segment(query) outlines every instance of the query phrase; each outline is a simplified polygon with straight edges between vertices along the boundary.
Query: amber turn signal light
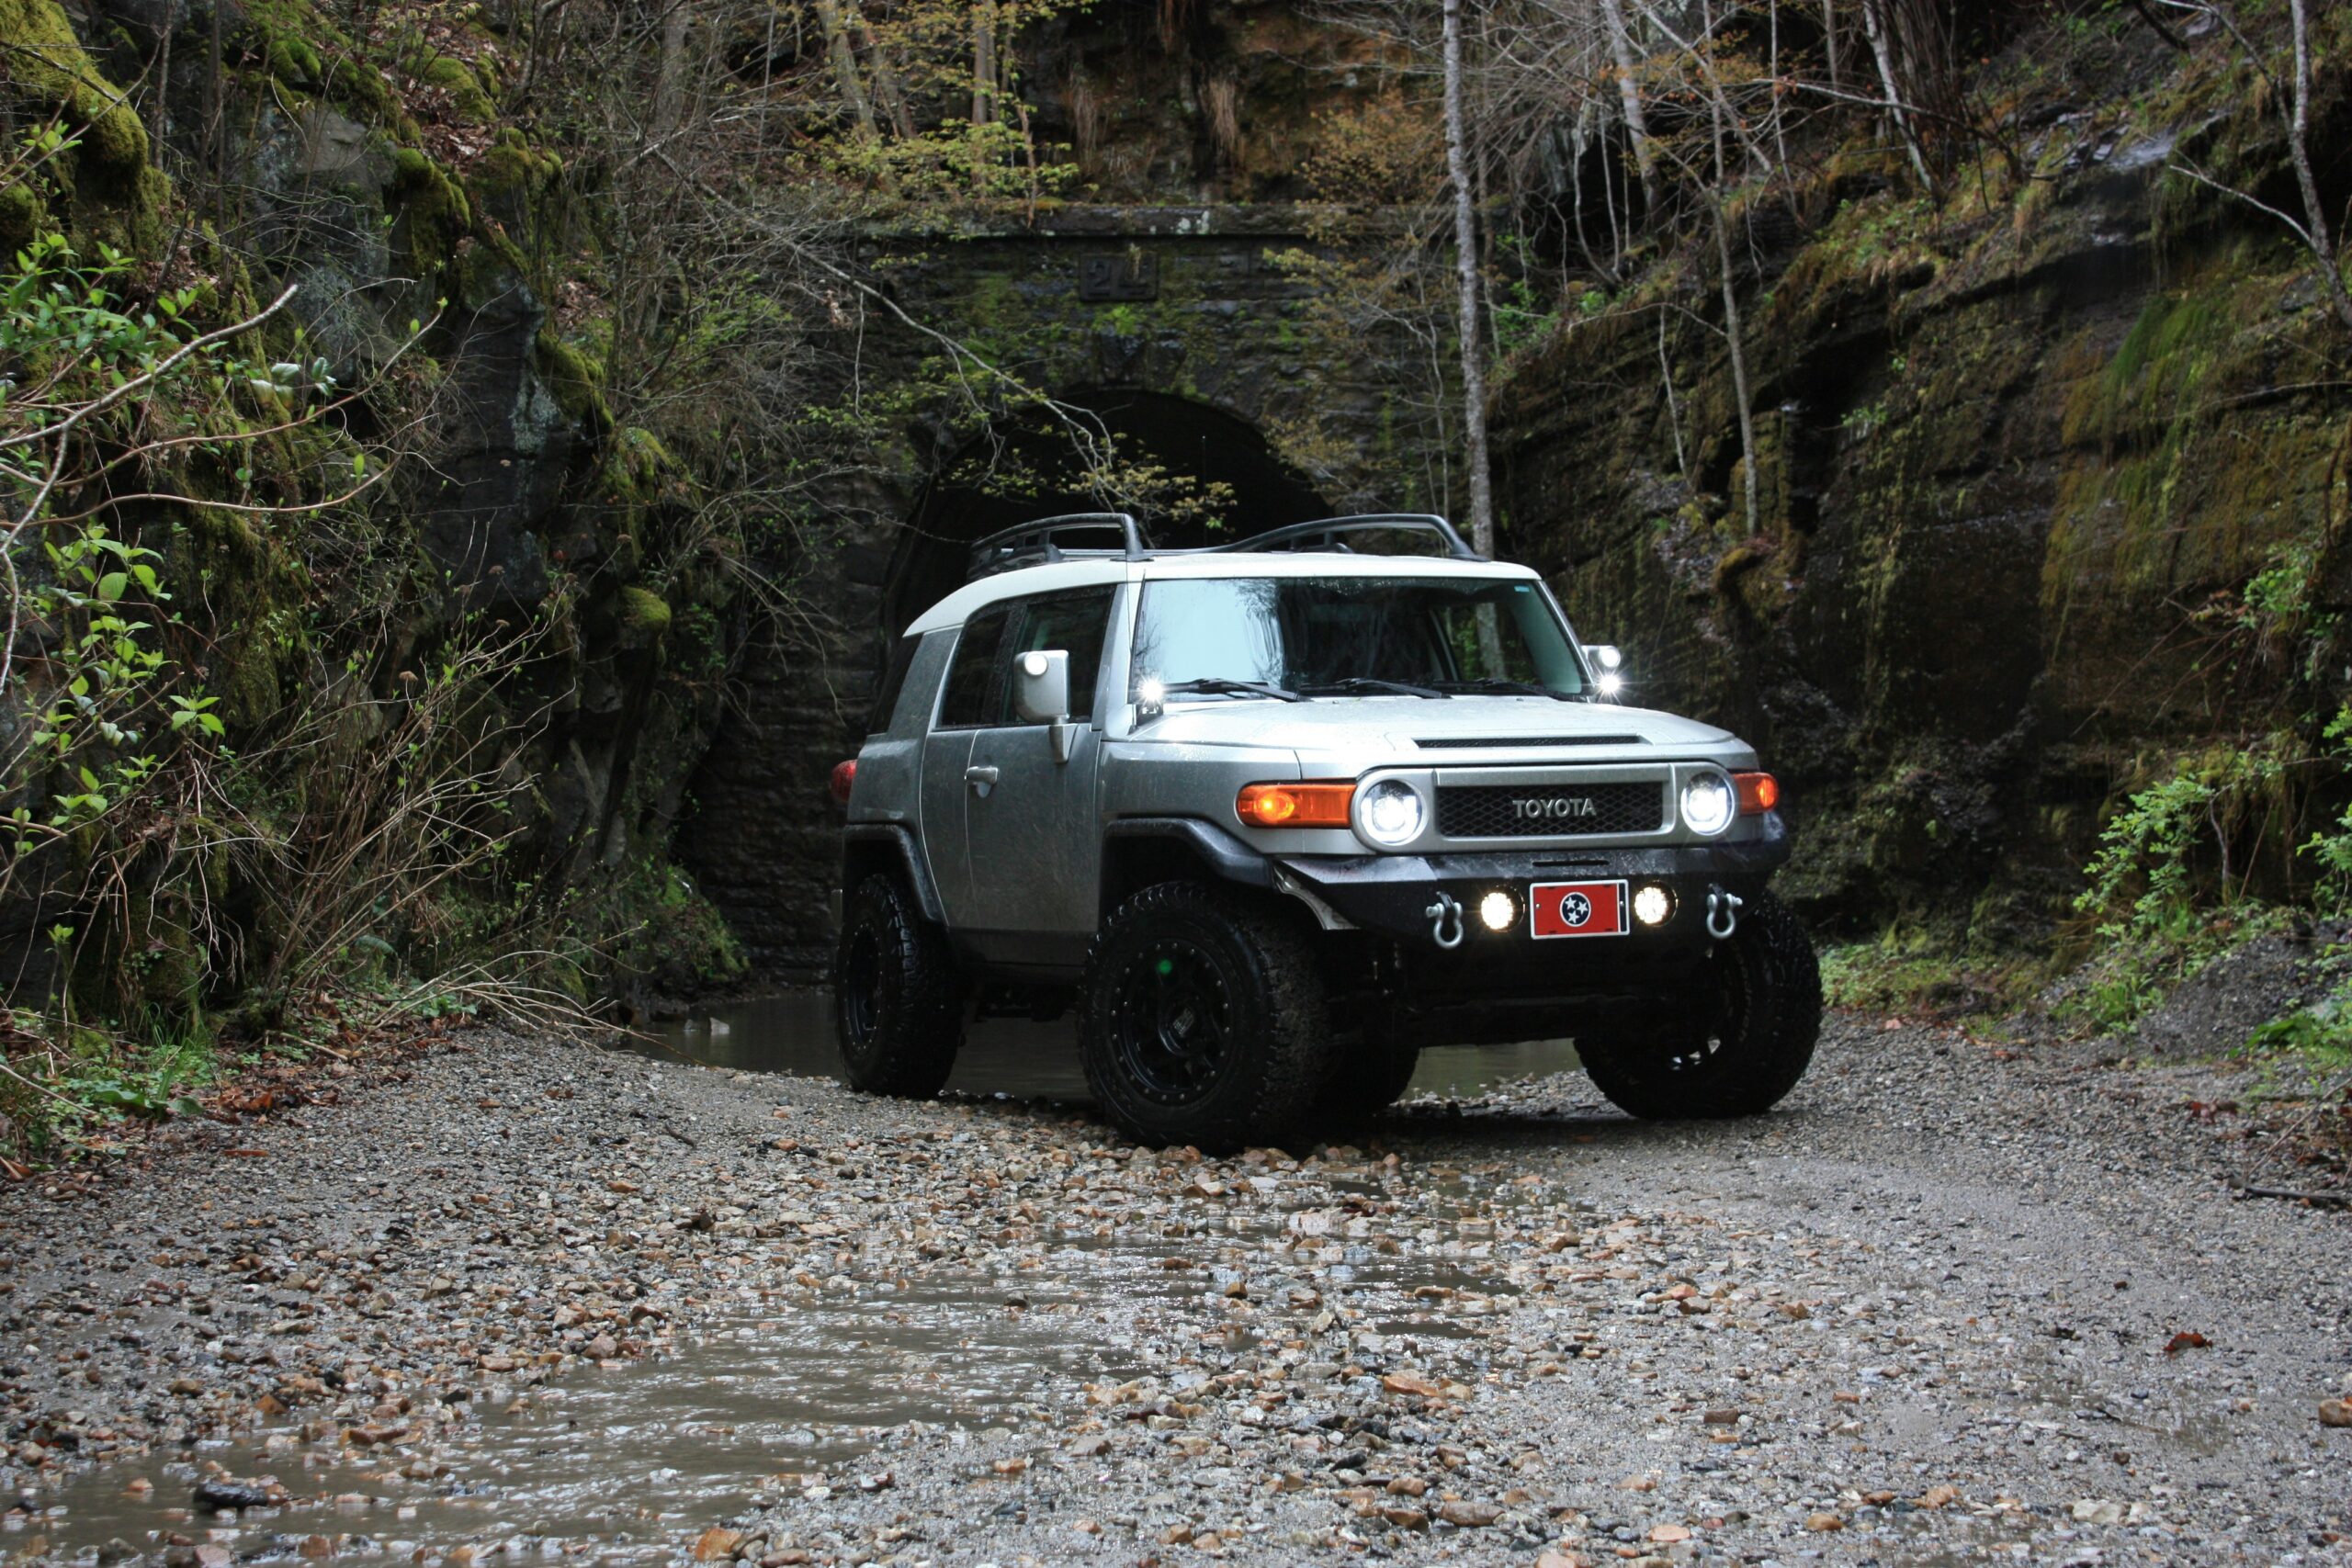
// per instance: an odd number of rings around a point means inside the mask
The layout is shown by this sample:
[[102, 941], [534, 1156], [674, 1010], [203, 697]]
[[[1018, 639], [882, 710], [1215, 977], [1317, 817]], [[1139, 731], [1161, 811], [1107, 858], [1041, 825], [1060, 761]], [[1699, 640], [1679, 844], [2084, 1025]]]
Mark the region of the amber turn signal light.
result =
[[1237, 814], [1245, 825], [1265, 828], [1347, 828], [1354, 784], [1343, 782], [1255, 784], [1241, 788], [1237, 800]]
[[1775, 809], [1781, 796], [1780, 787], [1774, 776], [1767, 773], [1747, 772], [1733, 774], [1741, 815], [1757, 815]]

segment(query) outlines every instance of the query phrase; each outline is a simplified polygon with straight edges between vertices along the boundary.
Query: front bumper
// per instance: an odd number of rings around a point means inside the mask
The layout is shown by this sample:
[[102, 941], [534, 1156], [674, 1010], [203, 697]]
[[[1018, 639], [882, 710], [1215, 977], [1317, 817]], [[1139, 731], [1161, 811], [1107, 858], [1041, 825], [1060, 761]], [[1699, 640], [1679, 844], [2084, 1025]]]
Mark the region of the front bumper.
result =
[[[1760, 838], [1736, 842], [1615, 850], [1566, 848], [1418, 855], [1293, 856], [1277, 861], [1281, 877], [1352, 926], [1392, 939], [1407, 948], [1436, 949], [1430, 907], [1446, 893], [1465, 911], [1461, 945], [1446, 952], [1454, 964], [1474, 967], [1641, 963], [1700, 952], [1707, 946], [1708, 894], [1717, 889], [1751, 899], [1791, 856], [1787, 829], [1777, 813], [1767, 813]], [[1632, 890], [1654, 883], [1673, 893], [1673, 913], [1655, 927], [1634, 922], [1626, 935], [1535, 941], [1530, 934], [1525, 908], [1527, 888], [1535, 884], [1622, 881]], [[1502, 932], [1490, 931], [1469, 912], [1497, 888], [1510, 893], [1520, 904], [1520, 919]]]

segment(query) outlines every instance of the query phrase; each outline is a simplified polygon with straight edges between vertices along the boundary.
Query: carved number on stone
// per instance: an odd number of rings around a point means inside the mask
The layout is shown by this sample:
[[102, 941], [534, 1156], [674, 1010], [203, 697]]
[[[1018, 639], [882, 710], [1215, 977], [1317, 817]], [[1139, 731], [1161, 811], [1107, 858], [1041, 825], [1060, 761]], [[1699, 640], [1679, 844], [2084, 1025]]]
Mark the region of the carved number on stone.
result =
[[1156, 300], [1158, 294], [1156, 258], [1148, 254], [1120, 254], [1085, 257], [1080, 260], [1080, 294], [1083, 302], [1134, 302]]

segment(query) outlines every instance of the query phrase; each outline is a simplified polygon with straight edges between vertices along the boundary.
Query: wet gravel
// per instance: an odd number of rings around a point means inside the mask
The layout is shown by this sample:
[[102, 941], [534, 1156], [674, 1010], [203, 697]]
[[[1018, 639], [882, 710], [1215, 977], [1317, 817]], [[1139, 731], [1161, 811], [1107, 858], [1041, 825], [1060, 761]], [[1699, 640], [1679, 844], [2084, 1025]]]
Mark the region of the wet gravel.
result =
[[2352, 1562], [2352, 1431], [2323, 1424], [2322, 1403], [2352, 1396], [2352, 1214], [2232, 1195], [2249, 1148], [2226, 1104], [2245, 1076], [2208, 1066], [2120, 1067], [2079, 1051], [1992, 1049], [1951, 1031], [1838, 1019], [1813, 1075], [1773, 1117], [1708, 1127], [1648, 1127], [1616, 1117], [1574, 1074], [1405, 1107], [1350, 1145], [1209, 1160], [1119, 1146], [1081, 1108], [1047, 1101], [873, 1102], [822, 1080], [713, 1070], [476, 1031], [412, 1066], [350, 1077], [341, 1103], [168, 1130], [136, 1168], [83, 1192], [33, 1181], [0, 1190], [0, 1473], [18, 1505], [0, 1523], [0, 1556], [214, 1567], [268, 1558], [474, 1564], [496, 1558], [936, 1563], [1430, 1562]]

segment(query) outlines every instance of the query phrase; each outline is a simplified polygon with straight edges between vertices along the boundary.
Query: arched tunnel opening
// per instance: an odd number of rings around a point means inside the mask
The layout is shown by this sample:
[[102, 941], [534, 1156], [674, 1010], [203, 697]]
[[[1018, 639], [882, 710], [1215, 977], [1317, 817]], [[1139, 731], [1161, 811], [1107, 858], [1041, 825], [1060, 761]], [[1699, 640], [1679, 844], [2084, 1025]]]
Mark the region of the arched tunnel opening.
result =
[[[775, 656], [751, 662], [720, 734], [695, 777], [680, 853], [765, 978], [815, 976], [829, 962], [833, 929], [824, 896], [838, 870], [841, 817], [824, 784], [833, 763], [854, 752], [865, 716], [863, 675], [879, 676], [888, 646], [912, 619], [963, 582], [970, 545], [989, 534], [1042, 515], [1102, 509], [1102, 502], [1080, 483], [1080, 456], [1064, 426], [1041, 417], [1006, 424], [959, 449], [919, 492], [891, 538], [865, 547], [876, 571], [862, 582], [880, 592], [871, 629], [858, 628], [821, 663]], [[1329, 514], [1321, 495], [1273, 453], [1264, 436], [1247, 421], [1182, 397], [1120, 389], [1066, 394], [1101, 423], [1120, 468], [1145, 498], [1131, 507], [1159, 546], [1193, 547]]]
[[[1313, 486], [1280, 458], [1254, 425], [1219, 410], [1174, 395], [1115, 389], [1077, 393], [1065, 400], [1099, 422], [1118, 475], [1141, 498], [1127, 504], [1157, 546], [1185, 547], [1239, 538], [1277, 526], [1330, 514]], [[1037, 517], [1103, 509], [1100, 495], [1083, 484], [1080, 446], [1064, 422], [1047, 415], [1035, 415], [966, 445], [924, 487], [894, 550], [883, 601], [882, 646], [964, 581], [969, 545], [992, 533]]]

